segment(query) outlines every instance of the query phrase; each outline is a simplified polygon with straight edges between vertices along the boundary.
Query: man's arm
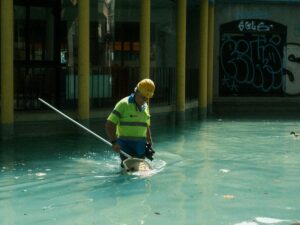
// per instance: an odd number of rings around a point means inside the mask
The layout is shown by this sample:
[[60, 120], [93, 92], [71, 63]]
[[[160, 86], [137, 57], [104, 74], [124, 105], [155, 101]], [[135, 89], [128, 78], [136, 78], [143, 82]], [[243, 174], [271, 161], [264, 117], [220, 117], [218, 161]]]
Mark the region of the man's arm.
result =
[[150, 127], [148, 125], [147, 130], [146, 138], [147, 142], [147, 143], [152, 144], [152, 139]]
[[112, 122], [108, 120], [107, 119], [105, 126], [106, 132], [109, 138], [111, 143], [112, 143], [112, 147], [116, 152], [120, 152], [120, 147], [116, 142], [117, 138], [116, 133], [116, 125]]

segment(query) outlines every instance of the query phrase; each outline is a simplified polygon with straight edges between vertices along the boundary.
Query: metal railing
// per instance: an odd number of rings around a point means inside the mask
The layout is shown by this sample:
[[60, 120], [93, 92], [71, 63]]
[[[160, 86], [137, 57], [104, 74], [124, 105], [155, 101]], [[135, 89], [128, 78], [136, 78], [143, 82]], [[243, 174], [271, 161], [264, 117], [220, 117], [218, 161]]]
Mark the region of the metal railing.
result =
[[46, 98], [50, 102], [53, 104], [56, 104], [56, 94], [58, 90], [59, 83], [53, 75], [56, 73], [56, 69], [51, 68], [39, 67], [19, 67], [14, 69], [14, 106], [15, 110], [31, 110], [40, 109], [40, 104], [38, 100], [38, 97]]
[[[40, 97], [59, 108], [77, 108], [78, 96], [78, 75], [77, 70], [71, 70], [66, 67], [57, 69], [40, 67], [40, 68], [19, 67], [15, 69], [15, 99], [14, 106], [16, 110], [37, 110], [43, 108], [37, 99]], [[135, 86], [139, 80], [139, 68], [135, 67], [121, 68], [91, 67], [90, 84], [90, 103], [92, 109], [107, 107], [113, 107], [117, 101], [133, 92]], [[170, 105], [175, 104], [176, 92], [176, 73], [175, 68], [151, 68], [151, 77], [156, 85], [155, 97], [151, 100], [151, 104], [160, 105]], [[198, 72], [197, 68], [186, 71], [186, 100], [197, 98]]]

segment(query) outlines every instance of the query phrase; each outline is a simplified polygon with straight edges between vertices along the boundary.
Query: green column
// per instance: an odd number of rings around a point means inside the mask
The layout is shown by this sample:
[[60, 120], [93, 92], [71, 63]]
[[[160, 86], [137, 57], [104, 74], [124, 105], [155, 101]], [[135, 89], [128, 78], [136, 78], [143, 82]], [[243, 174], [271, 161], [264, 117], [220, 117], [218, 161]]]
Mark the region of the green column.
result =
[[177, 75], [176, 73], [177, 78], [176, 105], [176, 111], [180, 113], [185, 111], [185, 77], [186, 63], [185, 65], [186, 57], [186, 10], [187, 4], [186, 0], [178, 0], [177, 3], [177, 44], [176, 42], [177, 48], [177, 57], [176, 67]]
[[89, 37], [89, 0], [79, 1], [79, 28], [78, 59], [78, 65], [79, 87], [78, 112], [79, 120], [85, 120], [89, 119], [90, 110], [89, 101], [89, 81], [90, 77], [89, 64]]
[[14, 119], [14, 88], [13, 83], [14, 79], [13, 66], [13, 0], [1, 0], [0, 7], [1, 12], [0, 13], [1, 17], [0, 22], [1, 20], [1, 49], [1, 86], [1, 123], [8, 126], [13, 125]]
[[140, 79], [149, 78], [150, 76], [150, 20], [151, 4], [151, 0], [140, 0], [141, 5], [140, 10]]
[[199, 22], [200, 28], [199, 26], [200, 33], [199, 37], [200, 37], [200, 45], [199, 54], [200, 52], [199, 61], [199, 85], [198, 100], [199, 112], [201, 117], [206, 117], [207, 113], [207, 61], [208, 39], [208, 0], [201, 0], [200, 9], [200, 24]]
[[214, 6], [212, 2], [209, 6], [209, 19], [208, 38], [208, 80], [207, 84], [208, 90], [207, 94], [208, 96], [207, 100], [208, 108], [208, 113], [212, 113], [213, 97], [213, 63], [214, 56], [213, 58], [214, 48]]

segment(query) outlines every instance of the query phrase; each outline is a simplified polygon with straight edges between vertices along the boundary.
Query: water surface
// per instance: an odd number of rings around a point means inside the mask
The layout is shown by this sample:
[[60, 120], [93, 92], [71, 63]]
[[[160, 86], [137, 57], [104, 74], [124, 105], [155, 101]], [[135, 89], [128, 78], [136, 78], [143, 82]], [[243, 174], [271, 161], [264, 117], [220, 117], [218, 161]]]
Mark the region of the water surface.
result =
[[155, 123], [153, 129], [154, 146], [157, 153], [155, 159], [151, 164], [154, 169], [152, 176], [127, 175], [121, 172], [119, 165], [119, 158], [104, 144], [92, 136], [75, 134], [44, 137], [26, 137], [0, 143], [0, 206], [0, 224], [20, 224], [24, 225], [41, 224], [88, 225], [86, 224], [126, 225], [188, 225], [192, 224], [217, 225], [293, 224], [300, 220], [300, 139], [290, 135], [290, 131], [300, 131], [300, 122], [293, 120], [245, 120], [212, 118], [204, 122], [196, 121], [188, 121], [183, 125], [178, 126]]

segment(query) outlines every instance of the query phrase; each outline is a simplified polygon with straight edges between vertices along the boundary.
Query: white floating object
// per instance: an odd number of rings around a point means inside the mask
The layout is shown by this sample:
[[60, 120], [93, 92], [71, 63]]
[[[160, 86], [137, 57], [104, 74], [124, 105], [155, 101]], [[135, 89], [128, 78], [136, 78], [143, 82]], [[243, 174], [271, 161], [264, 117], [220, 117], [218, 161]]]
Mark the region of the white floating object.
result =
[[227, 173], [231, 171], [228, 169], [221, 169], [218, 171], [225, 173]]
[[284, 220], [272, 218], [264, 217], [257, 217], [254, 219], [258, 222], [265, 224], [274, 224], [283, 222], [287, 222], [289, 220]]
[[46, 176], [46, 173], [39, 172], [39, 173], [34, 174], [39, 177], [40, 177]]

